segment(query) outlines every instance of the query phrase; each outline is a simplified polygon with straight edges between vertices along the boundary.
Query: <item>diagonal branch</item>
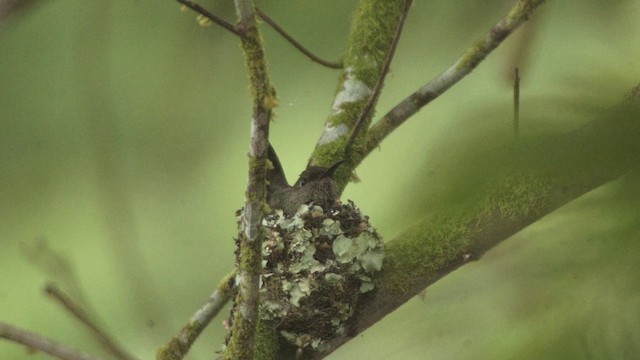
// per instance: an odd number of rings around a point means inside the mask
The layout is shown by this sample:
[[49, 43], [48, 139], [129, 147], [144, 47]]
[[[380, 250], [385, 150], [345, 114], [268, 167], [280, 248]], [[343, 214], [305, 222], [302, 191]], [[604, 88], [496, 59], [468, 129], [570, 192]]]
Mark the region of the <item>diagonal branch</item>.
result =
[[363, 128], [366, 121], [374, 107], [380, 95], [386, 76], [390, 69], [390, 65], [393, 58], [399, 42], [409, 9], [412, 3], [412, 0], [405, 0], [402, 10], [400, 14], [396, 30], [393, 39], [386, 56], [382, 70], [374, 87], [372, 95], [359, 115], [348, 139], [345, 146], [345, 159], [349, 159], [353, 144], [358, 135]]
[[0, 322], [0, 337], [27, 346], [28, 348], [43, 352], [59, 359], [66, 360], [97, 360], [97, 358], [91, 356], [73, 349], [69, 348], [64, 345], [39, 335], [3, 322]]
[[[306, 56], [313, 61], [328, 68], [337, 69], [342, 68], [342, 62], [333, 62], [320, 58], [305, 47], [259, 8], [255, 8], [255, 13], [264, 21], [283, 37], [287, 41]], [[198, 4], [190, 0], [175, 0], [177, 1], [185, 6], [237, 36], [241, 36], [242, 34], [240, 30], [235, 26], [221, 18], [210, 12]]]
[[232, 296], [235, 286], [234, 282], [235, 272], [231, 272], [222, 279], [217, 288], [205, 303], [170, 341], [157, 350], [156, 356], [156, 360], [177, 360], [182, 359], [186, 356], [192, 345], [202, 332], [225, 305]]
[[398, 104], [370, 128], [368, 140], [362, 151], [362, 158], [366, 157], [374, 149], [393, 131], [423, 107], [439, 96], [476, 68], [485, 58], [515, 30], [528, 19], [535, 9], [545, 1], [543, 0], [519, 0], [506, 16], [493, 26], [487, 34], [468, 49], [453, 65]]
[[[497, 158], [505, 165], [492, 172], [495, 180], [476, 197], [461, 205], [450, 207], [443, 205], [432, 210], [434, 214], [386, 243], [384, 265], [376, 280], [378, 290], [362, 303], [350, 334], [331, 340], [331, 349], [335, 349], [387, 315], [432, 284], [471, 260], [476, 259], [501, 242], [567, 203], [598, 187], [640, 168], [640, 144], [637, 140], [640, 135], [640, 85], [624, 104], [573, 132], [535, 139], [506, 139], [503, 146], [484, 150], [474, 145], [465, 156], [481, 167], [494, 167]], [[446, 177], [471, 178], [477, 175], [477, 168], [464, 165], [448, 172]], [[450, 201], [444, 199], [441, 204], [456, 203], [457, 192], [452, 189]], [[320, 359], [328, 354], [314, 354], [313, 359]]]
[[98, 340], [106, 351], [110, 353], [118, 359], [127, 360], [132, 360], [136, 359], [134, 356], [129, 354], [122, 346], [97, 324], [81, 306], [61, 290], [53, 283], [46, 284], [45, 290], [47, 294], [59, 303], [66, 309], [79, 321], [90, 329], [93, 334]]
[[335, 69], [339, 69], [343, 66], [341, 62], [333, 62], [325, 60], [317, 56], [310, 51], [294, 38], [287, 32], [265, 13], [260, 9], [256, 7], [256, 11], [258, 15], [264, 21], [270, 26], [291, 44], [297, 49], [310, 59], [315, 62], [329, 68]]
[[[309, 165], [329, 166], [344, 158], [346, 144], [356, 125], [364, 129], [369, 128], [376, 100], [375, 89], [385, 67], [385, 62], [392, 48], [405, 5], [405, 0], [361, 0], [355, 10], [344, 58], [344, 66], [331, 109], [331, 113], [327, 119], [322, 133], [310, 158]], [[341, 193], [349, 180], [353, 169], [360, 161], [361, 149], [365, 142], [366, 134], [362, 131], [357, 131], [350, 146], [352, 150], [346, 163], [337, 170], [334, 177]], [[358, 120], [362, 113], [362, 119]]]
[[223, 19], [215, 15], [204, 8], [198, 4], [192, 1], [188, 0], [177, 0], [178, 2], [191, 9], [215, 23], [223, 28], [236, 35], [240, 36], [240, 33], [236, 27]]

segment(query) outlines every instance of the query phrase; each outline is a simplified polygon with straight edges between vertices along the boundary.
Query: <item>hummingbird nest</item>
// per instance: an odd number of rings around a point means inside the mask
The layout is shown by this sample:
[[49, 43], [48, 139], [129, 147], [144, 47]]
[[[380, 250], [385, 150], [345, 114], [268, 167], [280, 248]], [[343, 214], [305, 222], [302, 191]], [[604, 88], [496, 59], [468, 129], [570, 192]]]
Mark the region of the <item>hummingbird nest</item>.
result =
[[347, 204], [336, 203], [326, 211], [315, 205], [302, 205], [294, 216], [288, 217], [279, 209], [264, 218], [263, 223], [266, 234], [262, 245], [263, 273], [260, 288], [260, 315], [262, 319], [272, 321], [276, 324], [276, 328], [285, 339], [298, 348], [300, 352], [309, 350], [322, 351], [328, 348], [326, 341], [345, 332], [345, 325], [354, 313], [359, 296], [374, 289], [373, 275], [381, 269], [383, 258], [383, 243], [380, 236], [369, 223], [367, 216], [363, 216], [350, 200]]

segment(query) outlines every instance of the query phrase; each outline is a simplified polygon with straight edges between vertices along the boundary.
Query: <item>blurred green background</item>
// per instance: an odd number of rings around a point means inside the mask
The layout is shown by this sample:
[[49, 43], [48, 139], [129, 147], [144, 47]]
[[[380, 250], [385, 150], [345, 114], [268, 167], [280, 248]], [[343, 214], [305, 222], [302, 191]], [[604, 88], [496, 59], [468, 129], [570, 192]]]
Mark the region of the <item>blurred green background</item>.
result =
[[[91, 353], [105, 356], [94, 340], [41, 291], [46, 280], [56, 280], [63, 289], [90, 303], [107, 329], [139, 357], [147, 360], [198, 308], [234, 263], [235, 210], [243, 205], [251, 108], [238, 40], [217, 27], [199, 27], [192, 12], [182, 12], [175, 1], [120, 1], [43, 0], [1, 24], [0, 36], [0, 320], [35, 331]], [[640, 281], [637, 264], [640, 259], [640, 178], [637, 171], [573, 201], [498, 246], [479, 261], [454, 272], [330, 356], [334, 359], [515, 359], [633, 359], [640, 350]], [[615, 104], [640, 80], [640, 1], [569, 0], [545, 4], [527, 27], [508, 40], [471, 75], [392, 134], [357, 170], [362, 182], [348, 186], [342, 198], [353, 199], [388, 240], [442, 206], [440, 194], [473, 194], [472, 181], [450, 178], [470, 149], [491, 147], [510, 136], [512, 104], [511, 73], [515, 64], [522, 67], [522, 136], [558, 134], [574, 130]], [[512, 1], [437, 1], [415, 1], [377, 111], [381, 114], [450, 64], [506, 12]], [[263, 30], [272, 74], [281, 101], [270, 135], [291, 181], [303, 169], [330, 110], [339, 72], [314, 65], [265, 26]], [[256, 1], [273, 18], [319, 55], [336, 60], [343, 51], [355, 0]], [[189, 359], [211, 359], [223, 340], [224, 310], [194, 347]], [[2, 359], [45, 358], [2, 340], [0, 354]], [[209, 10], [231, 21], [235, 16], [231, 1], [202, 2]], [[490, 177], [490, 165], [478, 173]]]

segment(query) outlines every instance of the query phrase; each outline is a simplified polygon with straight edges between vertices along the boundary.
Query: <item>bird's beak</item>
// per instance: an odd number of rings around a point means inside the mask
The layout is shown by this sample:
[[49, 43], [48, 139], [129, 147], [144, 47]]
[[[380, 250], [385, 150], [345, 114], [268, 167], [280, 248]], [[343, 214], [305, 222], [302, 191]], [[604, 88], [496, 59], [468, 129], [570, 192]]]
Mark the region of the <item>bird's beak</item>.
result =
[[344, 160], [340, 160], [335, 163], [324, 172], [321, 176], [321, 178], [329, 177], [332, 178], [335, 172], [341, 164], [342, 164], [347, 161], [343, 159]]

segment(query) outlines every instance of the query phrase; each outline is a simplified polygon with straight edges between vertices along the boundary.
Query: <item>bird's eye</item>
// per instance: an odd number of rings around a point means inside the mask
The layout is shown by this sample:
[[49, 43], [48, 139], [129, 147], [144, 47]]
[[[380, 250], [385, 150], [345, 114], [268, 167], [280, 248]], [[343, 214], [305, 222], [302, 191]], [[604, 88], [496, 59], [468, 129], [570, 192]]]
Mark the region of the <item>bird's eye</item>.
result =
[[299, 181], [299, 186], [304, 186], [306, 184], [306, 180], [302, 179]]

